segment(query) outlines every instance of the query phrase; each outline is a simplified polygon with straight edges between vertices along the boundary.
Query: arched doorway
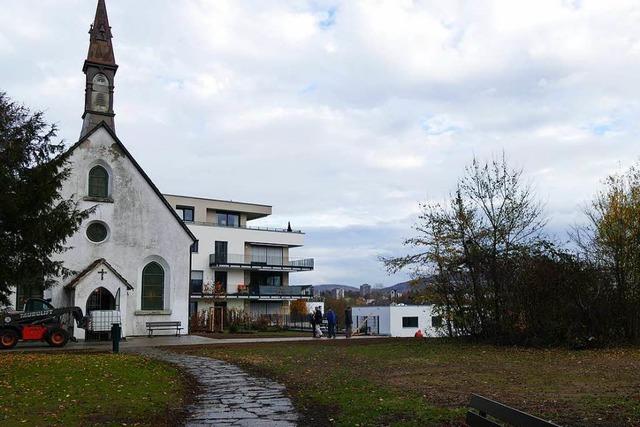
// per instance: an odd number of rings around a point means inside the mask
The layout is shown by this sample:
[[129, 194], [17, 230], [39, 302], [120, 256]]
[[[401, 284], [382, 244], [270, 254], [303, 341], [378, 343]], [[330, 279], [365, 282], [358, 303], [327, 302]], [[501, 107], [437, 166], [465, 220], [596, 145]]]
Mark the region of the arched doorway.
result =
[[[116, 300], [109, 290], [102, 287], [98, 287], [88, 297], [86, 304], [86, 315], [89, 316], [92, 311], [112, 310], [116, 310]], [[108, 327], [101, 328], [108, 330], [92, 331], [86, 331], [85, 339], [88, 341], [105, 340], [109, 340], [109, 334]]]
[[110, 291], [102, 287], [98, 287], [91, 293], [87, 301], [86, 306], [86, 314], [88, 315], [91, 311], [98, 310], [115, 310], [116, 303], [115, 302], [115, 298]]

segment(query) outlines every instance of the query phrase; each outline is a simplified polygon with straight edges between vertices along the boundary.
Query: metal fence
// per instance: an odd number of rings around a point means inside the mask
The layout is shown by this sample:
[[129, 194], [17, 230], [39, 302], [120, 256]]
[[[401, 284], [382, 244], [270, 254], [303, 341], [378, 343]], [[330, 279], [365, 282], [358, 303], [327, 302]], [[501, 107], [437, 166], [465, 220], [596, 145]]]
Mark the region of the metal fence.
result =
[[[311, 324], [306, 317], [294, 316], [287, 314], [275, 314], [253, 313], [235, 310], [231, 310], [223, 309], [221, 321], [225, 328], [234, 325], [242, 329], [258, 329], [279, 328], [295, 330], [312, 330]], [[193, 332], [213, 332], [220, 323], [220, 319], [214, 318], [214, 313], [210, 310], [200, 310], [190, 316], [190, 330]]]

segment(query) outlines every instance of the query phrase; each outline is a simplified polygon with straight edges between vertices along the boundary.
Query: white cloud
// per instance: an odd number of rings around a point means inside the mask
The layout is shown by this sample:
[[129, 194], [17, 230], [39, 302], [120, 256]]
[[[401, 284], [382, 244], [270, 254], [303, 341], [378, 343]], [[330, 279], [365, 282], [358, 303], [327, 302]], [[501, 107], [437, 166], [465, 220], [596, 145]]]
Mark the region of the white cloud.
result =
[[[374, 253], [400, 251], [400, 239], [409, 235], [418, 200], [443, 200], [472, 156], [487, 157], [504, 150], [514, 164], [523, 167], [546, 202], [555, 230], [580, 218], [578, 208], [593, 193], [605, 174], [638, 159], [640, 72], [640, 5], [633, 0], [514, 2], [510, 0], [437, 2], [428, 0], [316, 1], [150, 0], [140, 1], [108, 0], [108, 6], [119, 70], [116, 79], [116, 121], [118, 134], [163, 191], [274, 204], [274, 226], [292, 220], [296, 227], [311, 230], [303, 254], [322, 257], [317, 272], [301, 274], [294, 281], [338, 281], [387, 282]], [[95, 3], [78, 0], [4, 0], [0, 21], [0, 80], [10, 96], [35, 108], [46, 109], [48, 120], [60, 123], [61, 135], [71, 142], [79, 133], [84, 88], [81, 70]]]

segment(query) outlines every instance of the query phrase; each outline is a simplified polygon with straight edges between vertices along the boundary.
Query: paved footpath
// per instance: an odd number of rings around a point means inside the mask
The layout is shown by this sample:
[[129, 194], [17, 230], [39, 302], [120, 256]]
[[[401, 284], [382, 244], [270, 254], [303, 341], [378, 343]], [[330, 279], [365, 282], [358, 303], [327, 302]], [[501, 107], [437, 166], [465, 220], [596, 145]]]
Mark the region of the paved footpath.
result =
[[199, 383], [201, 392], [193, 404], [187, 407], [188, 414], [186, 426], [295, 426], [299, 418], [291, 401], [288, 397], [284, 386], [271, 380], [253, 377], [234, 365], [214, 359], [170, 352], [154, 348], [138, 348], [127, 350], [178, 365], [193, 375]]

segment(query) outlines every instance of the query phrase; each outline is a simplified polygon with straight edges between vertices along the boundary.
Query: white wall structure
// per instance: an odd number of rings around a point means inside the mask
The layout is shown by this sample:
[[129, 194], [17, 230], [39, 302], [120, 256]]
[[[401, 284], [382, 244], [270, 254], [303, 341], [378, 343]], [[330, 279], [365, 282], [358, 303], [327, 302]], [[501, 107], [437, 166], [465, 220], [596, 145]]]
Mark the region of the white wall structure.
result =
[[440, 329], [433, 325], [438, 325], [438, 319], [434, 319], [433, 310], [433, 306], [429, 305], [392, 305], [390, 306], [368, 306], [352, 307], [352, 313], [354, 325], [354, 329], [364, 323], [364, 319], [368, 317], [368, 327], [370, 327], [372, 333], [394, 337], [413, 337], [418, 330], [421, 330], [425, 336], [432, 337], [440, 336]]
[[[62, 197], [76, 199], [81, 209], [95, 209], [90, 216], [66, 243], [71, 249], [59, 255], [65, 266], [76, 273], [57, 286], [45, 291], [44, 297], [50, 299], [54, 307], [78, 306], [86, 312], [90, 296], [99, 290], [106, 296], [113, 299], [121, 313], [123, 336], [146, 335], [146, 322], [159, 321], [180, 321], [185, 328], [188, 324], [188, 318], [190, 249], [193, 239], [190, 233], [112, 131], [104, 122], [95, 128], [72, 147], [69, 162], [71, 172], [61, 191]], [[153, 262], [162, 267], [163, 283], [161, 308], [150, 310], [142, 310], [142, 284], [143, 268]], [[88, 173], [96, 165], [103, 165], [108, 172], [108, 197], [98, 198], [88, 196]], [[96, 222], [107, 228], [106, 238], [99, 242], [90, 241], [87, 232], [89, 225]], [[73, 333], [78, 340], [85, 338], [85, 331], [77, 328]], [[107, 310], [114, 308], [105, 304]]]
[[320, 301], [307, 301], [306, 305], [307, 311], [307, 313], [314, 313], [318, 306], [323, 314], [325, 313], [324, 302]]

